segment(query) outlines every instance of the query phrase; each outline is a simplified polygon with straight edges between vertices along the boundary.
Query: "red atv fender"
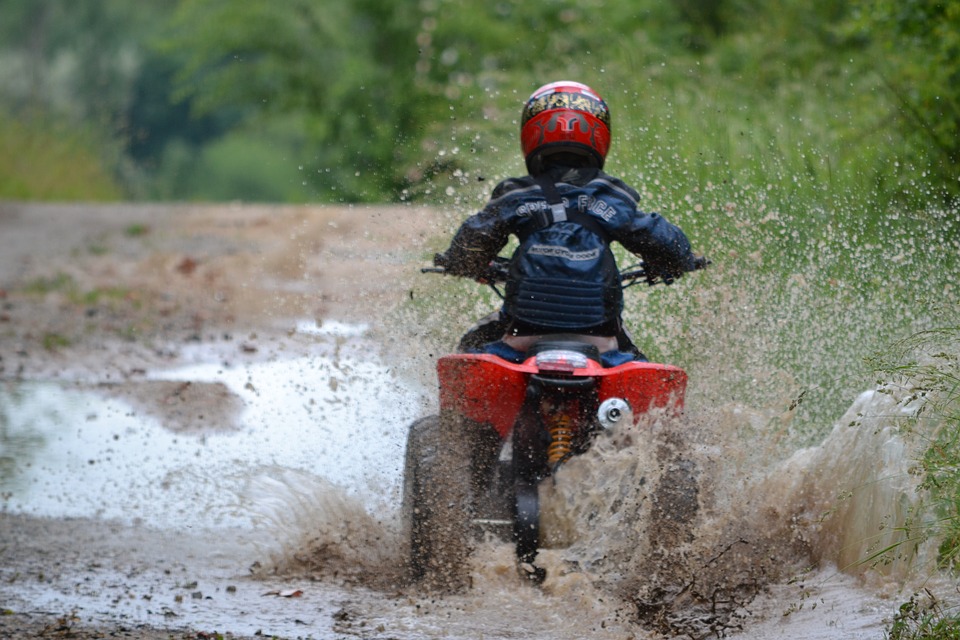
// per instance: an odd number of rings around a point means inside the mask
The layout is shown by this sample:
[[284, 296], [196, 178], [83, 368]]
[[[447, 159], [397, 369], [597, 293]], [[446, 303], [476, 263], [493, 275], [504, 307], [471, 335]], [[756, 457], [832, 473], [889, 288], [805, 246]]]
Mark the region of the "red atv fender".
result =
[[[441, 357], [437, 366], [440, 389], [440, 411], [452, 409], [474, 421], [491, 424], [502, 438], [506, 438], [515, 423], [524, 400], [529, 375], [540, 373], [533, 357], [521, 364], [515, 364], [490, 354], [455, 354]], [[642, 362], [630, 362], [607, 369], [589, 359], [585, 368], [576, 368], [564, 373], [572, 377], [590, 377], [599, 379], [598, 396], [601, 403], [608, 398], [620, 398], [628, 401], [635, 419], [652, 408], [666, 408], [678, 413], [682, 411], [687, 381], [687, 374], [677, 366]]]

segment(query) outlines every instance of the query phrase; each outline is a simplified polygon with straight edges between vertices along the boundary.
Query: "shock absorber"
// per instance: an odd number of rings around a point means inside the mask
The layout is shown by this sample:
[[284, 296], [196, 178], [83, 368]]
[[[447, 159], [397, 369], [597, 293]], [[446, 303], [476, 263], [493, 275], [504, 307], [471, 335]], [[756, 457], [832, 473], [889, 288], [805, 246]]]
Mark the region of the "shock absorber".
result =
[[544, 415], [550, 442], [547, 451], [548, 465], [553, 468], [573, 454], [573, 440], [575, 432], [575, 425], [574, 418], [567, 409]]

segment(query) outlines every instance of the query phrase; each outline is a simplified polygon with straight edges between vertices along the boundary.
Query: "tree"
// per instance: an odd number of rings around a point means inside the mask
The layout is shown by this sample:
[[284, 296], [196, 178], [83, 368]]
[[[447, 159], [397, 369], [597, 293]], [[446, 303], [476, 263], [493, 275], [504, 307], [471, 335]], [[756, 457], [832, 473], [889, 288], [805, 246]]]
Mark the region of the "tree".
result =
[[294, 115], [302, 119], [301, 161], [309, 170], [303, 173], [318, 191], [336, 190], [347, 200], [378, 199], [398, 186], [397, 176], [390, 168], [396, 149], [415, 137], [417, 124], [409, 115], [410, 99], [402, 89], [410, 74], [393, 73], [396, 69], [413, 68], [416, 54], [412, 37], [402, 46], [389, 47], [396, 34], [414, 28], [391, 3], [367, 3], [344, 0], [292, 0], [281, 5], [265, 0], [237, 3], [226, 0], [186, 0], [180, 4], [165, 51], [189, 51], [188, 59], [178, 75], [182, 96], [194, 99], [195, 114], [203, 115], [227, 108], [243, 108], [250, 123]]
[[4, 0], [3, 19], [0, 23], [0, 51], [23, 70], [24, 81], [6, 80], [3, 87], [8, 107], [18, 110], [37, 109], [69, 117], [75, 122], [86, 121], [99, 125], [116, 123], [130, 98], [132, 85], [139, 71], [142, 58], [141, 42], [155, 27], [167, 1], [155, 0], [133, 3], [122, 0], [77, 0], [70, 2], [55, 0]]
[[207, 113], [229, 106], [249, 108], [250, 123], [293, 114], [303, 119], [302, 162], [311, 169], [304, 174], [322, 197], [334, 189], [346, 199], [378, 199], [397, 195], [440, 172], [452, 173], [464, 161], [445, 151], [499, 147], [475, 142], [482, 133], [515, 144], [514, 120], [525, 94], [546, 79], [564, 76], [600, 78], [600, 70], [618, 46], [613, 34], [635, 34], [646, 28], [665, 42], [680, 31], [652, 27], [670, 21], [658, 3], [617, 2], [594, 6], [571, 0], [554, 0], [544, 3], [507, 2], [491, 3], [484, 0], [428, 0], [412, 5], [374, 0], [291, 0], [280, 5], [264, 0], [237, 3], [226, 0], [183, 0], [180, 4], [166, 51], [189, 51], [189, 59], [178, 76], [183, 95], [194, 99], [197, 113]]
[[867, 43], [867, 50], [875, 52], [876, 68], [891, 98], [891, 115], [900, 125], [912, 146], [905, 160], [932, 174], [935, 189], [952, 199], [960, 198], [960, 3], [940, 0], [860, 0], [855, 6], [854, 18], [848, 26], [848, 34]]

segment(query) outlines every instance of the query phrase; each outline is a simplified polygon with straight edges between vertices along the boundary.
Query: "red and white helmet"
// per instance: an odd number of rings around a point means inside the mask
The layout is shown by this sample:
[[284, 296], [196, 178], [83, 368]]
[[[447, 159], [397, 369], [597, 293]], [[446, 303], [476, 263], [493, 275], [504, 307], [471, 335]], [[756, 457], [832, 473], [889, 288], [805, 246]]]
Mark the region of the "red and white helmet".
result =
[[531, 174], [541, 173], [543, 166], [543, 159], [555, 153], [573, 153], [584, 157], [586, 164], [602, 168], [610, 145], [610, 111], [604, 100], [587, 85], [571, 81], [560, 81], [544, 85], [533, 92], [523, 108], [521, 123], [521, 144], [527, 167]]

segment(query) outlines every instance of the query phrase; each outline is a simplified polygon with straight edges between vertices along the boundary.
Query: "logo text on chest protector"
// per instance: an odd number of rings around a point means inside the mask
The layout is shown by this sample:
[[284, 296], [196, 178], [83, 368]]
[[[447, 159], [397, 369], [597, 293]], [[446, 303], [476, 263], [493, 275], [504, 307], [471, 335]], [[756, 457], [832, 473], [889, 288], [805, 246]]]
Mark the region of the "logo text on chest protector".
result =
[[588, 195], [582, 195], [578, 197], [577, 205], [579, 210], [584, 212], [588, 211], [599, 216], [606, 221], [610, 221], [617, 213], [616, 209], [606, 202]]
[[596, 248], [584, 251], [575, 251], [563, 246], [534, 244], [527, 251], [528, 254], [538, 255], [565, 259], [571, 261], [592, 261], [598, 259], [600, 255], [600, 249]]
[[524, 203], [517, 207], [517, 214], [522, 217], [528, 216], [539, 212], [549, 210], [549, 206], [547, 202], [543, 200], [526, 203]]

